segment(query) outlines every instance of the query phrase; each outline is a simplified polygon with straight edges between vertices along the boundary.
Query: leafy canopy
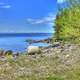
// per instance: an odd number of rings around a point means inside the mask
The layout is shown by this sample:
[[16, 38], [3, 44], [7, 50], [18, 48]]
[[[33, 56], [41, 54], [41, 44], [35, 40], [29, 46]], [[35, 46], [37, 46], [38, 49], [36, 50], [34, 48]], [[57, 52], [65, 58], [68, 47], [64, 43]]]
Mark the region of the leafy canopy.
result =
[[67, 0], [65, 4], [67, 5], [64, 7], [59, 7], [58, 12], [56, 16], [55, 25], [55, 36], [57, 40], [69, 41], [73, 40], [71, 41], [75, 41], [79, 42], [80, 38], [80, 0]]

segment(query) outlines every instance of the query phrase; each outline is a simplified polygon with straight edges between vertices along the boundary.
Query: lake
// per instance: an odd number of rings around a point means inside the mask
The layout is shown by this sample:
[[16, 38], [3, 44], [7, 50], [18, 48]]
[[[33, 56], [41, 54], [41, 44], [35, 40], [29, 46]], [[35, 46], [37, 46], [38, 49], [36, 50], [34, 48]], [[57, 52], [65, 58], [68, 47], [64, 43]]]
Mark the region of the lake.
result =
[[[25, 52], [23, 51], [27, 50], [27, 46], [30, 45], [26, 42], [24, 42], [28, 39], [39, 40], [46, 39], [52, 37], [52, 34], [50, 33], [3, 33], [1, 34], [0, 32], [0, 49], [9, 50], [11, 50], [15, 52]], [[44, 43], [35, 43], [31, 45], [42, 46], [48, 46], [48, 44]]]

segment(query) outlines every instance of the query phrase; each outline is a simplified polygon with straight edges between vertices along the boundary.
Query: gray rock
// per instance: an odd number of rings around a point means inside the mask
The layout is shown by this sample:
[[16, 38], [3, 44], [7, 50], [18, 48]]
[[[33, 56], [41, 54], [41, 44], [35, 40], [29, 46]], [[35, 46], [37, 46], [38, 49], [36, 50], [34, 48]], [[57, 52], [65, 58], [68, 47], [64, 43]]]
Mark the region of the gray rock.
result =
[[28, 54], [32, 54], [33, 55], [37, 53], [38, 55], [41, 51], [40, 48], [37, 46], [29, 46], [27, 49]]

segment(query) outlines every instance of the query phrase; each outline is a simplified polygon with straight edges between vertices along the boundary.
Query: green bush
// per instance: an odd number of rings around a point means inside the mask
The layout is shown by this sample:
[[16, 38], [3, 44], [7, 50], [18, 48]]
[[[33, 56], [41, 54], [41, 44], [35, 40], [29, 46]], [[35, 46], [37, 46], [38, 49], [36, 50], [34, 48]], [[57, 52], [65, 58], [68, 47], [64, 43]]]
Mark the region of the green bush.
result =
[[0, 56], [3, 56], [4, 54], [4, 50], [0, 49]]
[[10, 50], [9, 50], [5, 52], [5, 55], [12, 55], [13, 52]]
[[59, 10], [56, 16], [55, 25], [55, 36], [57, 40], [59, 40], [71, 42], [76, 42], [76, 43], [80, 42], [80, 4], [79, 6], [80, 2], [79, 0], [67, 0], [66, 3], [67, 4], [69, 5], [66, 7], [64, 7], [60, 9]]

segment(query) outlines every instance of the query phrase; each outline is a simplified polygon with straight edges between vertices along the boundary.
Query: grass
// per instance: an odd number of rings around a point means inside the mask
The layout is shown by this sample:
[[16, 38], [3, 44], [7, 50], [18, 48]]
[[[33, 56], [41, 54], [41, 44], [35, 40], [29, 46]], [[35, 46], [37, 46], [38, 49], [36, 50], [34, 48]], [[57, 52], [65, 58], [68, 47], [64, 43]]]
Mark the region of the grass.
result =
[[5, 61], [0, 61], [0, 80], [80, 80], [80, 62], [76, 63], [70, 67], [66, 69], [65, 68], [63, 64], [61, 62], [60, 64], [60, 59], [58, 57], [54, 56], [48, 56], [40, 54], [38, 55], [31, 55], [33, 56], [29, 55], [23, 54], [21, 55], [15, 60], [11, 58], [7, 57], [9, 58]]

